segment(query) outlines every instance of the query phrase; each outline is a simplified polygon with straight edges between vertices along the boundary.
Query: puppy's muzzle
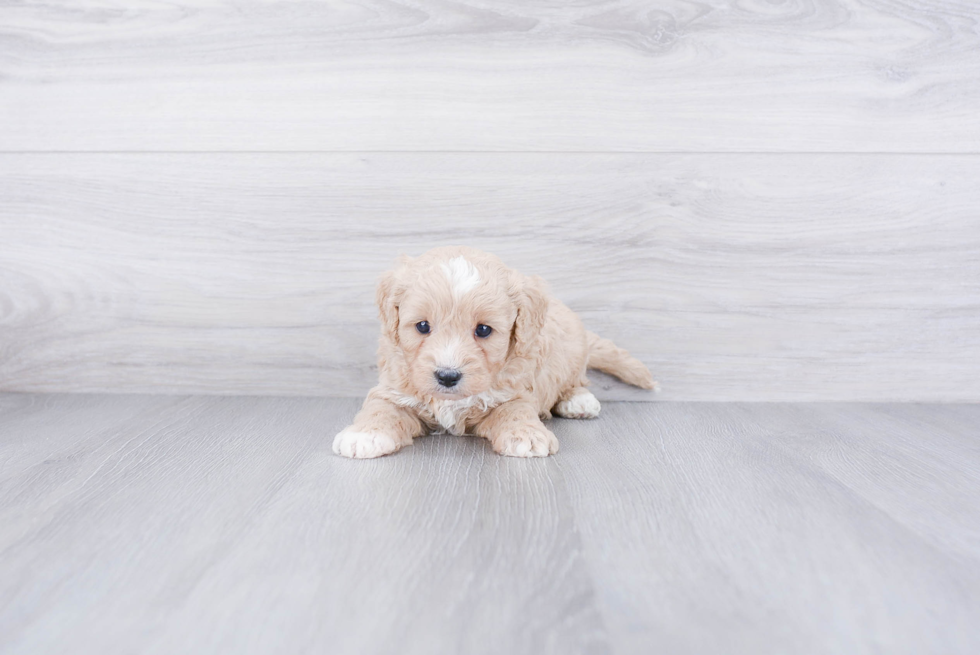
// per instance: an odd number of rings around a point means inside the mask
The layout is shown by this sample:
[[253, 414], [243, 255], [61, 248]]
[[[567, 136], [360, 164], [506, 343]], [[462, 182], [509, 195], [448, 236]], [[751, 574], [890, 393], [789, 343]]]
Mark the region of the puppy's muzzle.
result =
[[457, 369], [437, 369], [434, 374], [440, 386], [447, 388], [451, 388], [455, 386], [462, 377], [462, 372]]

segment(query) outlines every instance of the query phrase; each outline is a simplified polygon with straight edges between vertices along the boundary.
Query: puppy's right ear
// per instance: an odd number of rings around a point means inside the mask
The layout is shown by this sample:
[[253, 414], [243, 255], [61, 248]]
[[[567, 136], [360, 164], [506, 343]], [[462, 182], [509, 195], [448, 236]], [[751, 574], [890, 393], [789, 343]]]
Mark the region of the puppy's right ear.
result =
[[376, 300], [382, 325], [382, 332], [392, 341], [397, 341], [398, 319], [398, 309], [396, 297], [396, 274], [392, 271], [384, 274], [378, 284], [376, 292]]
[[376, 300], [382, 325], [382, 332], [393, 342], [397, 342], [397, 333], [399, 325], [399, 319], [398, 306], [404, 291], [399, 282], [399, 273], [401, 268], [412, 260], [403, 254], [398, 260], [398, 265], [395, 270], [385, 273], [379, 281], [376, 291]]

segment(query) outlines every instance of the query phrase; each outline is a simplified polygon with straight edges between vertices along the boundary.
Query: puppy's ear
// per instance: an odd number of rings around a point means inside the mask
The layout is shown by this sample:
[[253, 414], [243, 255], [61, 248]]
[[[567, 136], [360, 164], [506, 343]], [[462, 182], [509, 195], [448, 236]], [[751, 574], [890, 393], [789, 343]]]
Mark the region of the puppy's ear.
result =
[[515, 290], [517, 309], [517, 314], [512, 337], [512, 346], [514, 355], [521, 357], [526, 357], [532, 354], [545, 321], [549, 303], [547, 288], [545, 283], [539, 276], [523, 277]]
[[382, 332], [391, 342], [397, 342], [397, 334], [399, 323], [398, 305], [403, 291], [399, 284], [397, 271], [389, 271], [382, 276], [377, 286], [376, 293], [376, 300], [382, 325]]

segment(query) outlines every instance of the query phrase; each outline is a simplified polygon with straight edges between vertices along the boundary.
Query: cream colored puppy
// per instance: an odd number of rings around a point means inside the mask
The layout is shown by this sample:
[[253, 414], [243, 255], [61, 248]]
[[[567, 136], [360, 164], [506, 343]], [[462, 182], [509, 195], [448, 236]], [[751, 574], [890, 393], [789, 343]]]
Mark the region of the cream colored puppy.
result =
[[465, 247], [436, 248], [415, 259], [401, 257], [398, 267], [381, 278], [376, 295], [383, 327], [378, 354], [380, 381], [369, 393], [353, 424], [335, 436], [333, 452], [347, 457], [371, 458], [393, 453], [431, 430], [445, 430], [457, 435], [469, 433], [486, 438], [498, 454], [522, 457], [545, 456], [558, 451], [557, 437], [541, 422], [553, 413], [566, 418], [593, 418], [601, 411], [599, 402], [587, 388], [586, 368], [600, 369], [636, 386], [651, 390], [655, 383], [646, 367], [610, 341], [585, 330], [579, 318], [560, 301], [549, 295], [541, 278], [523, 276], [489, 254]]

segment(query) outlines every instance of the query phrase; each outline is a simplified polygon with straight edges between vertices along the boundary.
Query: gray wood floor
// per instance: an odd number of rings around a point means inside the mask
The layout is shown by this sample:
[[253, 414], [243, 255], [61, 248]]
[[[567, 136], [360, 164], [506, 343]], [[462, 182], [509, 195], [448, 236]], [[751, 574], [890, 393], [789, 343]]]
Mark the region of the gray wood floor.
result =
[[563, 449], [556, 457], [533, 461], [499, 458], [477, 439], [433, 435], [394, 456], [372, 461], [348, 461], [330, 454], [330, 437], [352, 417], [358, 402], [343, 399], [0, 394], [0, 651], [7, 653], [300, 653], [735, 653], [977, 653], [980, 639], [980, 405], [609, 403], [595, 422], [553, 421]]

